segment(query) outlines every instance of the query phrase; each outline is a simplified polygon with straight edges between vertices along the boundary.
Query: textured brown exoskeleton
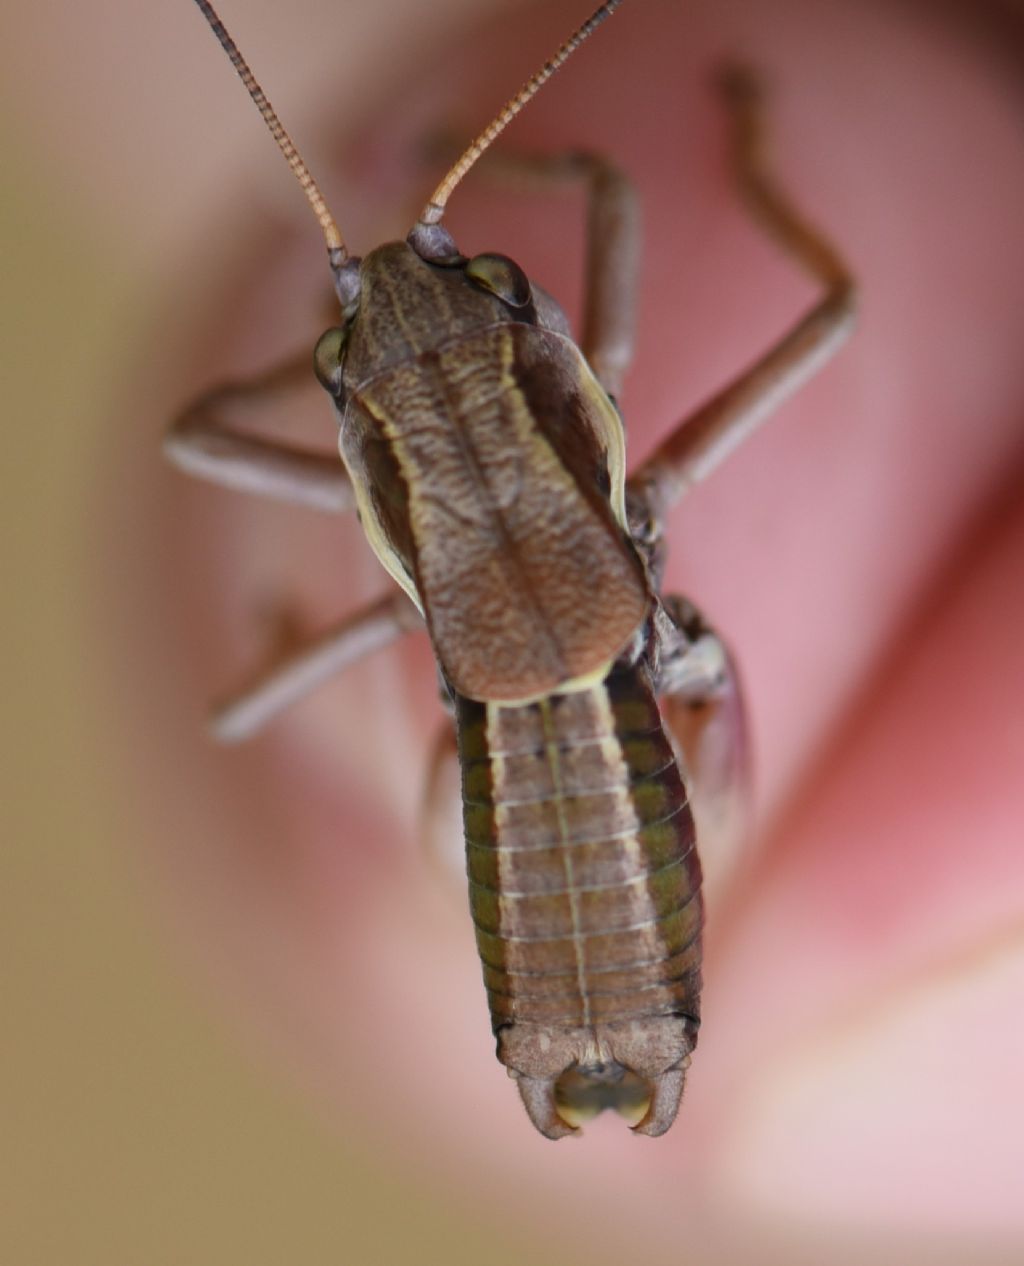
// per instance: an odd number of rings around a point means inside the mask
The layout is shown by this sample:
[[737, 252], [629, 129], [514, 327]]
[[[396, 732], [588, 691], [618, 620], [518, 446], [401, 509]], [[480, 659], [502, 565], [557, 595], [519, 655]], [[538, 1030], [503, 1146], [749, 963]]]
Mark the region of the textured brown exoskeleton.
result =
[[782, 246], [826, 288], [824, 297], [775, 348], [677, 428], [627, 481], [623, 427], [614, 400], [630, 355], [638, 230], [634, 195], [623, 175], [598, 156], [574, 155], [533, 164], [554, 179], [572, 175], [586, 182], [590, 199], [586, 329], [577, 348], [560, 307], [512, 261], [498, 253], [465, 258], [440, 223], [449, 194], [486, 146], [569, 53], [622, 2], [605, 3], [503, 110], [440, 185], [405, 242], [384, 244], [361, 260], [351, 257], [312, 179], [209, 4], [199, 1], [307, 193], [325, 234], [343, 321], [316, 345], [315, 371], [336, 405], [343, 463], [248, 435], [225, 420], [253, 394], [251, 385], [214, 391], [186, 410], [168, 437], [167, 452], [184, 469], [227, 485], [329, 510], [357, 507], [369, 542], [400, 589], [347, 620], [233, 700], [217, 719], [222, 738], [241, 738], [328, 675], [425, 621], [456, 720], [471, 905], [498, 1048], [535, 1126], [549, 1138], [561, 1137], [602, 1107], [615, 1106], [641, 1134], [661, 1135], [673, 1122], [699, 1026], [702, 907], [695, 829], [718, 845], [738, 828], [744, 775], [742, 710], [734, 670], [720, 640], [687, 602], [660, 596], [662, 522], [667, 509], [834, 351], [852, 325], [853, 287], [841, 260], [774, 186], [762, 162], [760, 93], [750, 72], [730, 69], [720, 80], [733, 123], [735, 167], [749, 205]]

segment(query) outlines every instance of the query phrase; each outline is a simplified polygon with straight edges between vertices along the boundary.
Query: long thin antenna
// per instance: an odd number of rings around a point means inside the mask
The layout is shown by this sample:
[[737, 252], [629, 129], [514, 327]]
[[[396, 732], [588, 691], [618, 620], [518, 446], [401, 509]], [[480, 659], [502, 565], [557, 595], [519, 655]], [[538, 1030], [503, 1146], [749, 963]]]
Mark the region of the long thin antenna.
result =
[[338, 227], [317, 184], [248, 65], [211, 4], [204, 0], [195, 1], [230, 59], [293, 173], [298, 180], [318, 220], [330, 254], [332, 267], [336, 270], [349, 256]]
[[474, 140], [450, 170], [434, 192], [419, 218], [422, 225], [434, 225], [440, 221], [451, 193], [476, 162], [511, 121], [579, 46], [619, 7], [623, 0], [606, 0], [561, 46], [506, 104], [492, 121]]

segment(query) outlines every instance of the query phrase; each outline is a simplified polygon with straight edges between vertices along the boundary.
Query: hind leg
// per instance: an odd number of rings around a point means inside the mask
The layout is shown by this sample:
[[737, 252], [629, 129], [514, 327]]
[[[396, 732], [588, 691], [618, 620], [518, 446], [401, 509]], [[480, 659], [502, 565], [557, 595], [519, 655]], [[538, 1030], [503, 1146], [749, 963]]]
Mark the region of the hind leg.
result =
[[443, 886], [465, 903], [466, 870], [460, 770], [454, 725], [449, 717], [438, 730], [432, 745], [422, 808], [420, 838], [423, 853], [430, 868], [438, 875]]
[[687, 598], [668, 596], [659, 615], [660, 633], [657, 683], [664, 719], [681, 755], [697, 831], [706, 889], [713, 896], [722, 890], [733, 870], [749, 833], [749, 754], [742, 692], [736, 668], [723, 641]]

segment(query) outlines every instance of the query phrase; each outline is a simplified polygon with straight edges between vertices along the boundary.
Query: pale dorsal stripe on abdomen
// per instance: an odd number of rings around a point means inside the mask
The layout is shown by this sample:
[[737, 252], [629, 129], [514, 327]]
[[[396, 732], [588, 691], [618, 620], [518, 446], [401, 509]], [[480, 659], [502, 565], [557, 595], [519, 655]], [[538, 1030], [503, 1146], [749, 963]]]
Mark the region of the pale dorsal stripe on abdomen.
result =
[[470, 896], [494, 1028], [521, 1021], [576, 1027], [670, 1014], [699, 1014], [701, 905], [699, 864], [694, 847], [693, 823], [671, 745], [663, 727], [645, 667], [615, 670], [598, 686], [514, 708], [459, 699], [458, 710]]

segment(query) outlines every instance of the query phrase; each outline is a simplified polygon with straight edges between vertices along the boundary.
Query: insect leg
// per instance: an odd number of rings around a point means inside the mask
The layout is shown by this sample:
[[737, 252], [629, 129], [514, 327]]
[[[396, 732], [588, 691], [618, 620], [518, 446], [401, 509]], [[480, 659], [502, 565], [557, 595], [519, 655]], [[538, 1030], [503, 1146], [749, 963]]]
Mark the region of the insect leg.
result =
[[730, 874], [749, 829], [749, 756], [742, 694], [736, 668], [724, 643], [688, 599], [669, 595], [655, 617], [659, 633], [657, 685], [663, 717], [680, 753], [699, 841], [706, 889], [713, 893]]
[[309, 354], [284, 363], [258, 379], [214, 388], [189, 405], [174, 422], [164, 441], [165, 456], [186, 473], [238, 490], [327, 511], [340, 512], [354, 507], [354, 497], [348, 477], [337, 452], [323, 453], [246, 433], [261, 417], [283, 415], [300, 401], [307, 390], [323, 394], [313, 375]]
[[622, 382], [632, 360], [635, 334], [635, 319], [640, 257], [640, 224], [639, 205], [635, 189], [625, 175], [607, 160], [595, 155], [581, 155], [578, 159], [588, 180], [588, 201], [586, 247], [586, 289], [584, 303], [584, 320], [581, 348], [596, 376], [610, 396], [621, 395]]
[[626, 175], [608, 159], [596, 153], [573, 151], [551, 155], [525, 154], [491, 151], [481, 165], [481, 175], [520, 188], [556, 189], [571, 183], [584, 182], [587, 196], [583, 330], [579, 346], [598, 379], [609, 395], [618, 396], [633, 355], [640, 249], [640, 212], [636, 190]]
[[252, 737], [268, 722], [331, 678], [367, 655], [392, 643], [408, 632], [422, 626], [421, 617], [404, 593], [396, 590], [364, 607], [261, 673], [214, 708], [211, 727], [216, 737], [223, 742], [236, 742]]
[[466, 868], [461, 787], [461, 773], [454, 725], [449, 718], [439, 730], [432, 745], [421, 816], [421, 839], [424, 853], [432, 869], [441, 876], [443, 883], [465, 901]]
[[745, 68], [727, 67], [718, 80], [731, 121], [733, 170], [751, 213], [789, 256], [825, 287], [822, 299], [764, 356], [673, 430], [628, 482], [632, 503], [644, 507], [649, 518], [656, 521], [696, 482], [705, 477], [783, 401], [830, 359], [852, 330], [855, 306], [855, 285], [842, 259], [823, 235], [803, 218], [774, 180], [765, 153], [762, 89], [755, 75]]

